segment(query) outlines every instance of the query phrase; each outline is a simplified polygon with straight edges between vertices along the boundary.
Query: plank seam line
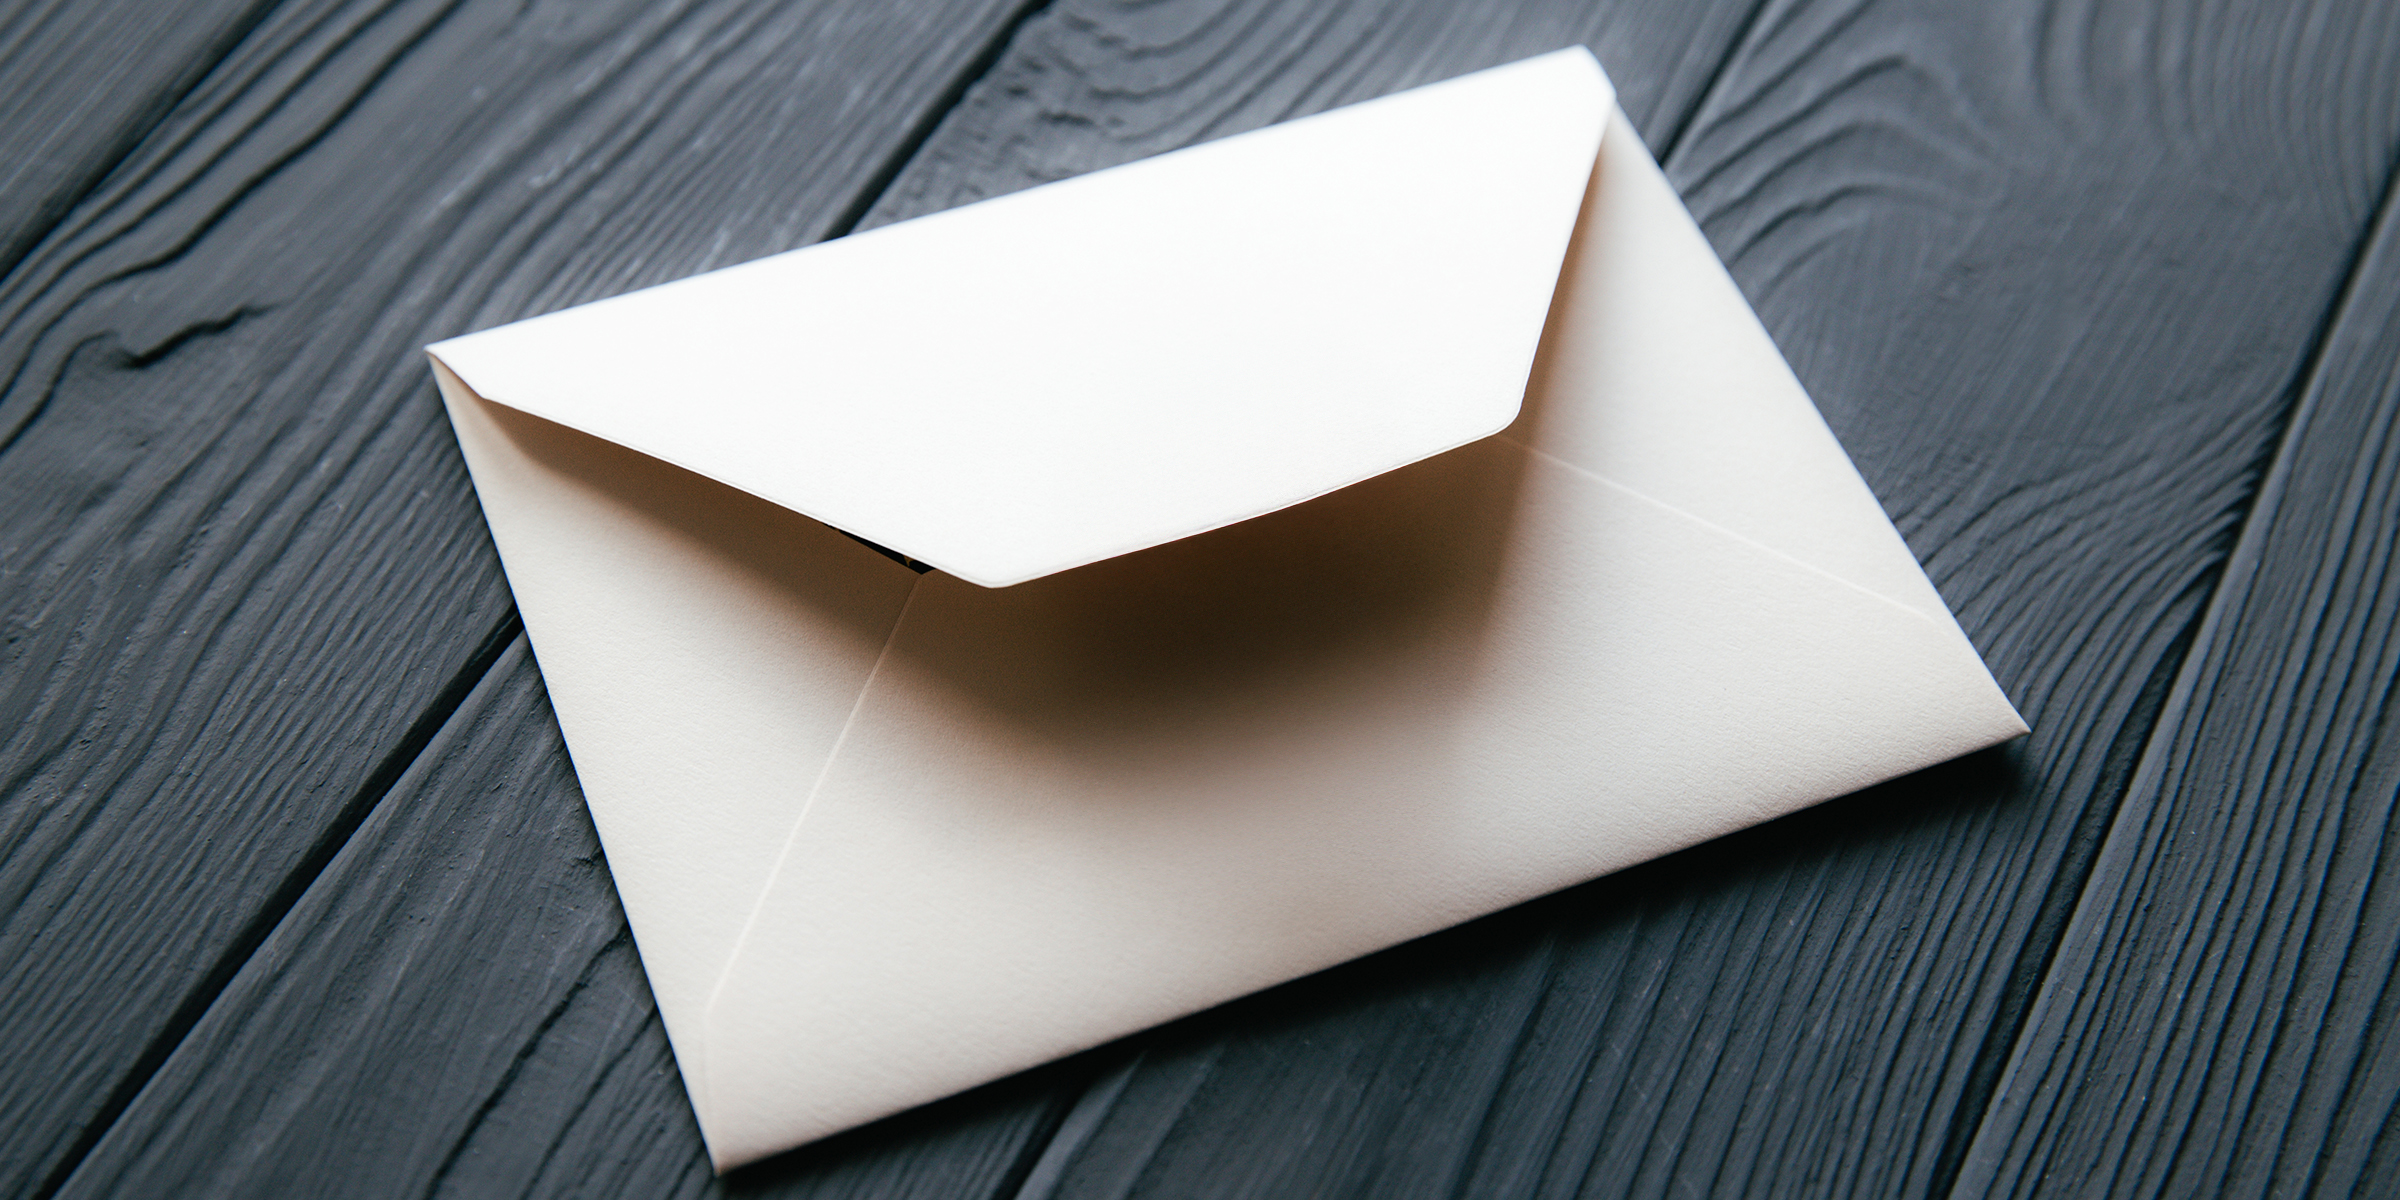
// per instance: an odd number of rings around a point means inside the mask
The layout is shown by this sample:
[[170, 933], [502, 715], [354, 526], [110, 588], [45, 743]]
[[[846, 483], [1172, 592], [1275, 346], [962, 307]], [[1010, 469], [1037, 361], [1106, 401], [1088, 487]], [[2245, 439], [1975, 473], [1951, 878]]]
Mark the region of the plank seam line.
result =
[[134, 115], [99, 152], [96, 165], [39, 209], [11, 245], [0, 246], [0, 279], [12, 274], [82, 204], [103, 187], [131, 155], [244, 42], [280, 7], [284, 0], [257, 0], [216, 39], [205, 46], [148, 106]]
[[[469, 1119], [460, 1128], [459, 1134], [431, 1176], [422, 1184], [420, 1195], [437, 1196], [486, 1122], [502, 1103], [552, 1030], [562, 1021], [578, 999], [589, 989], [614, 951], [633, 948], [630, 926], [621, 924], [615, 934], [595, 950], [575, 980], [524, 1039], [511, 1060]], [[570, 1131], [563, 1124], [546, 1148], [532, 1176], [538, 1179], [548, 1168]], [[611, 1068], [642, 1043], [634, 1037], [610, 1061]]]
[[2106, 832], [2083, 867], [2073, 908], [2041, 955], [2039, 984], [2015, 1022], [2001, 1067], [1992, 1072], [1992, 1087], [1970, 1111], [1963, 1098], [1953, 1129], [1972, 1121], [1972, 1136], [1957, 1138], [1957, 1155], [1946, 1178], [1936, 1175], [1930, 1196], [1961, 1200], [1958, 1180], [1979, 1145], [1996, 1132], [1990, 1125], [1991, 1106], [2020, 1067], [2029, 1048], [2024, 1038], [2057, 989], [2057, 955], [2090, 905], [2089, 882], [2111, 848], [2128, 836], [2126, 802], [2164, 770], [2159, 733], [2174, 726], [2188, 710], [2209, 651], [2222, 640], [2231, 595], [2253, 574], [2270, 526], [2290, 482], [2298, 436], [2322, 398], [2324, 369], [2335, 333], [2362, 286], [2371, 251], [2400, 216], [2400, 147], [2391, 149], [2380, 196], [2351, 249], [2343, 280], [2324, 312], [2286, 391], [2291, 398], [2272, 442], [2261, 456], [2266, 466], [2235, 531], [2190, 644], [2176, 668], [2175, 681], [2144, 741], [2142, 751], [2126, 784], [2111, 803]]
[[[1928, 1178], [1928, 1197], [1947, 1196], [1954, 1188], [1969, 1149], [2003, 1077], [2009, 1053], [2017, 1041], [2097, 861], [2116, 813], [2133, 786], [2144, 750], [2154, 735], [2204, 621], [2207, 601], [2202, 600], [2202, 614], [2186, 621], [2161, 652], [2105, 753], [2099, 776], [2110, 799], [2091, 805], [2075, 820], [2060, 871], [2042, 893], [2024, 939], [2002, 979], [1992, 1016], [1978, 1044]], [[2221, 563], [2187, 586], [2185, 594], [2200, 588], [2212, 599], [2223, 577]]]
[[258, 950], [486, 676], [523, 631], [520, 619], [513, 606], [408, 728], [398, 743], [383, 757], [297, 863], [184, 998], [32, 1197], [47, 1200], [61, 1189]]
[[830, 225], [824, 240], [841, 238], [853, 232], [937, 131], [940, 125], [997, 66], [1022, 29], [1051, 5], [1052, 0], [1025, 0], [1002, 23], [987, 42], [938, 94], [913, 126]]
[[[1041, 1181], [1044, 1190], [1034, 1193], [1036, 1170], [1046, 1168], [1053, 1176], [1062, 1176], [1072, 1150], [1080, 1147], [1068, 1147], [1069, 1153], [1054, 1157], [1050, 1152], [1068, 1121], [1077, 1111], [1086, 1097], [1114, 1076], [1096, 1076], [1087, 1069], [1072, 1088], [1062, 1088], [1050, 1098], [1031, 1132], [989, 1194], [995, 1200], [1020, 1200], [1035, 1195], [1045, 1196], [1055, 1188], [1055, 1178]], [[1095, 1126], [1116, 1097], [1108, 1095], [1090, 1121]]]
[[1654, 151], [1654, 158], [1663, 165], [1680, 148], [1686, 137], [1698, 123], [1700, 115], [1717, 94], [1733, 62], [1740, 56], [1767, 9], [1769, 0], [1754, 0], [1753, 5], [1737, 27], [1724, 54], [1710, 72], [1682, 118]]

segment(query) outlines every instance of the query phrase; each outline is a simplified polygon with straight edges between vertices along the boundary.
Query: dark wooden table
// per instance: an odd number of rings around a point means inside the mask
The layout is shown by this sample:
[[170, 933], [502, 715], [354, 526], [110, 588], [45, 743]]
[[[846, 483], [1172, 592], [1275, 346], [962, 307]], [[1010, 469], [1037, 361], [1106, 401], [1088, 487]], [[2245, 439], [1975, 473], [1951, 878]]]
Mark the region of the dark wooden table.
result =
[[[2400, 558], [2400, 5], [2387, 0], [1055, 0], [182, 0], [13, 0], [0, 15], [0, 1066], [0, 1196], [1181, 1196], [2334, 1196], [2400, 1193], [2400, 837]], [[482, 522], [417, 347], [429, 341], [1578, 42], [1585, 44], [2035, 733], [2030, 738], [1330, 972], [714, 1181]]]

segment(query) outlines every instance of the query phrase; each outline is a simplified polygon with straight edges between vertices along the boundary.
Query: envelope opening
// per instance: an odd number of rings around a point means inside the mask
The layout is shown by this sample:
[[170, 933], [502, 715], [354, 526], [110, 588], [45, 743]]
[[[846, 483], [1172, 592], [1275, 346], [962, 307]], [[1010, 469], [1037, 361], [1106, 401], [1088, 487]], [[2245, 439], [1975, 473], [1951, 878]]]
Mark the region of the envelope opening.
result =
[[1142, 754], [1145, 744], [1181, 742], [1226, 714], [1255, 711], [1243, 698], [1299, 688], [1335, 694], [1398, 650], [1444, 640], [1464, 647], [1479, 641], [1512, 542], [1529, 456], [1512, 443], [1484, 439], [1273, 512], [997, 590], [930, 575], [909, 624], [931, 642], [909, 641], [902, 652], [966, 704], [1034, 739], [1074, 738], [1094, 754]]
[[924, 563], [854, 533], [840, 530], [836, 530], [857, 543], [920, 574], [934, 569], [931, 564]]
[[988, 587], [1009, 586], [1271, 513], [1488, 436], [1513, 420], [1614, 96], [1590, 55], [1577, 49], [1533, 59], [441, 343], [431, 350], [484, 398], [568, 425], [764, 497], [907, 558]]

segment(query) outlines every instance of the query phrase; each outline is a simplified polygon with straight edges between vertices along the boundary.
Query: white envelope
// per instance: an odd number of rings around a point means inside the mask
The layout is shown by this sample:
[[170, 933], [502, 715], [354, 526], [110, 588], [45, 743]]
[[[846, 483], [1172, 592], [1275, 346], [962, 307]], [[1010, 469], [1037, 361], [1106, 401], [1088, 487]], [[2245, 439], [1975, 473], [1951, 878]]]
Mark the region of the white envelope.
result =
[[[533, 644], [714, 1162], [733, 1166], [2020, 734], [2025, 730], [1622, 115], [1598, 66], [1579, 48], [433, 346], [434, 369]], [[942, 568], [921, 575], [830, 526]]]

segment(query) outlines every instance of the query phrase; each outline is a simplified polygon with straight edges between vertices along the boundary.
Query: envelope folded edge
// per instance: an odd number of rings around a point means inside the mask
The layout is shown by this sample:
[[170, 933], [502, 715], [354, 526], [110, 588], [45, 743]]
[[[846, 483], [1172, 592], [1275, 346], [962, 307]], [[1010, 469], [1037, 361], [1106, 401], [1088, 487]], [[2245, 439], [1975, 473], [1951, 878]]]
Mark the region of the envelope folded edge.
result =
[[715, 1124], [707, 1103], [703, 1018], [739, 935], [915, 584], [916, 573], [807, 518], [624, 448], [482, 399], [435, 356], [433, 371], [510, 585], [704, 1135]]

